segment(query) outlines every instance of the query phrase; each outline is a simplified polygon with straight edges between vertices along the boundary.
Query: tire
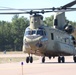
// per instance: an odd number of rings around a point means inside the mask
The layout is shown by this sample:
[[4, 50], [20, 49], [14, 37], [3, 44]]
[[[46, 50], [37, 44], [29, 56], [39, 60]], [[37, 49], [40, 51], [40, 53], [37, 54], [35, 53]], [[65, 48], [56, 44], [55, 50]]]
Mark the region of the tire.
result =
[[74, 55], [73, 59], [76, 64], [76, 57]]
[[26, 58], [26, 63], [29, 63], [29, 57]]
[[62, 63], [64, 63], [65, 62], [65, 58], [63, 56], [62, 58]]
[[61, 57], [58, 57], [58, 63], [61, 63]]
[[45, 61], [45, 57], [42, 58], [42, 63], [46, 62]]
[[31, 55], [30, 59], [30, 63], [33, 63], [33, 57]]

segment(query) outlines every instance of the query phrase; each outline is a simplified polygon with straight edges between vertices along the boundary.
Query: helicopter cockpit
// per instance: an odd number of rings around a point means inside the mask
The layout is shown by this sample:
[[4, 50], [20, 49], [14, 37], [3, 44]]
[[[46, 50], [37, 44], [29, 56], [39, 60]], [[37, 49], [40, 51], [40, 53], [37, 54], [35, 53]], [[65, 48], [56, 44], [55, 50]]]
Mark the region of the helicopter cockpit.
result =
[[46, 34], [44, 30], [45, 29], [40, 29], [32, 30], [29, 28], [28, 27], [25, 31], [25, 34], [26, 36], [31, 35], [36, 35], [45, 36]]

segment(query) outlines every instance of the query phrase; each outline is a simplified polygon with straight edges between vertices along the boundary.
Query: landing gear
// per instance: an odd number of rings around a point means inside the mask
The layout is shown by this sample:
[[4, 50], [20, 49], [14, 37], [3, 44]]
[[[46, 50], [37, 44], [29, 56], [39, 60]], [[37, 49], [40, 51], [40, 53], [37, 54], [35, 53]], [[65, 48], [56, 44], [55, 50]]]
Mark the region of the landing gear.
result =
[[76, 64], [76, 56], [73, 56], [73, 59]]
[[51, 59], [51, 56], [49, 56], [49, 59]]
[[60, 57], [59, 55], [58, 59], [58, 63], [60, 63], [61, 62]]
[[65, 61], [65, 60], [64, 56], [59, 56], [58, 59], [58, 63], [62, 63], [60, 62], [64, 63]]
[[45, 57], [42, 58], [42, 63], [46, 62], [45, 61]]
[[30, 59], [30, 63], [33, 63], [33, 57], [31, 55]]
[[29, 57], [26, 57], [26, 63], [29, 63]]
[[31, 56], [27, 57], [26, 58], [26, 63], [30, 63], [28, 62], [33, 63], [33, 57]]

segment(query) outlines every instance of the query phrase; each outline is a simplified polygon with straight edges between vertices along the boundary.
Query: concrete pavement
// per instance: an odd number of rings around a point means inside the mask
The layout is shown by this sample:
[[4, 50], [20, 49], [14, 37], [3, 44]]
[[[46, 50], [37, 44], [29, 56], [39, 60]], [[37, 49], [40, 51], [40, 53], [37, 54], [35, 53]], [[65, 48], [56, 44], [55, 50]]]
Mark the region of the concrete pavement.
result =
[[[34, 63], [30, 64], [32, 63], [28, 63], [28, 65], [24, 60], [23, 62], [24, 64], [22, 68], [21, 63], [23, 61], [15, 63], [10, 63], [0, 64], [0, 75], [76, 75], [76, 63], [73, 63], [73, 61], [72, 57], [66, 57], [65, 60], [66, 58], [66, 63], [57, 63], [57, 58], [49, 60], [50, 59], [46, 58], [46, 61], [43, 65], [41, 62], [41, 57], [39, 57], [39, 60], [35, 60]], [[23, 68], [23, 72], [22, 70]]]

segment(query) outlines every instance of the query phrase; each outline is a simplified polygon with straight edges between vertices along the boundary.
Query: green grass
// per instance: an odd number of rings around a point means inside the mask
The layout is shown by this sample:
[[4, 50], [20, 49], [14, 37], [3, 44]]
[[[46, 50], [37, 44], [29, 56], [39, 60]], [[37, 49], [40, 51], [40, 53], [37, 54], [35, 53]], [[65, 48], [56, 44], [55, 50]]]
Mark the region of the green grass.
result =
[[[6, 63], [19, 62], [26, 61], [26, 57], [0, 57], [0, 64], [2, 63]], [[6, 52], [6, 54], [5, 54], [2, 52], [0, 52], [1, 55], [12, 54], [25, 54], [21, 51], [9, 51], [11, 52]], [[36, 57], [34, 57], [34, 60], [38, 60], [38, 58]]]
[[[19, 62], [26, 61], [26, 57], [9, 57], [3, 58], [5, 57], [0, 57], [0, 65], [2, 63], [6, 63]], [[34, 57], [34, 60], [38, 60], [38, 58]]]
[[9, 57], [3, 58], [5, 57], [0, 57], [0, 63], [7, 63], [16, 62], [25, 61], [25, 57]]
[[[6, 51], [6, 54], [25, 54], [21, 51]], [[4, 54], [4, 52], [0, 52], [0, 54]]]

